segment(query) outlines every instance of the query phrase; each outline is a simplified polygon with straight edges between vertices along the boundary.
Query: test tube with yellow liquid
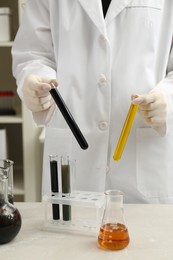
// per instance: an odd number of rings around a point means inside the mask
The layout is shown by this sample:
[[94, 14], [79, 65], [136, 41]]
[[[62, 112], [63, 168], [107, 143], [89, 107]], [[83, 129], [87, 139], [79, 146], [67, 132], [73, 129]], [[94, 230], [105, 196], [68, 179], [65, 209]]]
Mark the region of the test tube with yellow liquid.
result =
[[138, 105], [136, 104], [131, 104], [131, 105], [128, 112], [123, 128], [121, 132], [121, 134], [119, 138], [117, 146], [113, 156], [114, 160], [116, 161], [120, 160], [125, 146], [132, 126], [133, 124], [134, 118], [135, 120], [136, 113], [138, 109]]

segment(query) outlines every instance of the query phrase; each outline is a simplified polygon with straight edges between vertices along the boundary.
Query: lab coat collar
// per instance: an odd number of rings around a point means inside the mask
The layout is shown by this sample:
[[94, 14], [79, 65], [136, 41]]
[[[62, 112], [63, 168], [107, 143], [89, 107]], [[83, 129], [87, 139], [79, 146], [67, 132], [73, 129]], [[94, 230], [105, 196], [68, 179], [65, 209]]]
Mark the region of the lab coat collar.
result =
[[127, 5], [131, 3], [130, 2], [134, 1], [132, 0], [112, 0], [110, 4], [110, 8], [108, 8], [108, 11], [106, 15], [105, 20], [106, 25], [112, 21]]
[[91, 19], [95, 24], [98, 29], [99, 29], [101, 33], [106, 33], [105, 28], [105, 23], [103, 15], [102, 5], [101, 0], [78, 0], [83, 8]]
[[111, 22], [111, 20], [115, 18], [132, 0], [113, 0], [111, 1], [110, 6], [112, 8], [109, 8], [105, 18], [104, 20], [102, 6], [101, 0], [78, 0], [83, 8], [91, 19], [95, 24], [102, 34], [106, 35], [106, 25]]

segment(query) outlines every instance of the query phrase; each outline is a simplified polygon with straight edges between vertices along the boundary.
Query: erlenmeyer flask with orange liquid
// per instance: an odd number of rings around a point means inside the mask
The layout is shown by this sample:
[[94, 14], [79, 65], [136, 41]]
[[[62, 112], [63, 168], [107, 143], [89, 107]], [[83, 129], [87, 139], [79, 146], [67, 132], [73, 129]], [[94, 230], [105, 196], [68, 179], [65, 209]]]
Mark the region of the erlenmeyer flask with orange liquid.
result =
[[129, 235], [127, 227], [125, 224], [123, 210], [123, 194], [121, 191], [117, 190], [109, 190], [105, 192], [106, 201], [105, 202], [105, 207], [102, 221], [98, 237], [98, 245], [101, 249], [108, 250], [120, 250], [125, 248], [129, 244], [130, 238], [129, 240]]

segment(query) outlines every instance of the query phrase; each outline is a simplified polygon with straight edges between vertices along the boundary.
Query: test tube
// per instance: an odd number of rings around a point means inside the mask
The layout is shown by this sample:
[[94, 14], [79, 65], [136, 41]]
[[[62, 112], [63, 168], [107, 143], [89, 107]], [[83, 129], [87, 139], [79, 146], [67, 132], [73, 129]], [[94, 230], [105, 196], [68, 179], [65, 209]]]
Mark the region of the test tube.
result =
[[88, 148], [88, 144], [82, 133], [72, 115], [70, 111], [66, 105], [59, 92], [55, 86], [53, 82], [50, 83], [51, 87], [50, 93], [55, 102], [62, 114], [67, 123], [76, 139], [82, 149], [84, 149], [84, 150]]
[[[62, 156], [61, 161], [61, 173], [62, 189], [62, 193], [67, 194], [71, 192], [71, 185], [70, 167], [69, 161], [68, 157]], [[70, 220], [71, 220], [71, 206], [69, 205], [64, 205], [62, 206], [63, 212], [63, 220], [67, 221]]]
[[114, 160], [116, 161], [120, 160], [125, 146], [127, 141], [127, 139], [129, 135], [133, 122], [135, 118], [136, 113], [138, 109], [138, 105], [136, 104], [131, 104], [125, 121], [124, 124], [123, 128], [121, 132], [121, 134], [119, 138], [118, 143], [116, 147], [116, 149], [113, 156]]
[[[58, 159], [57, 155], [51, 155], [49, 156], [50, 160], [50, 166], [51, 182], [51, 191], [53, 192], [57, 192], [59, 191], [58, 182]], [[60, 219], [60, 215], [59, 206], [58, 204], [52, 204], [52, 209], [53, 219]]]

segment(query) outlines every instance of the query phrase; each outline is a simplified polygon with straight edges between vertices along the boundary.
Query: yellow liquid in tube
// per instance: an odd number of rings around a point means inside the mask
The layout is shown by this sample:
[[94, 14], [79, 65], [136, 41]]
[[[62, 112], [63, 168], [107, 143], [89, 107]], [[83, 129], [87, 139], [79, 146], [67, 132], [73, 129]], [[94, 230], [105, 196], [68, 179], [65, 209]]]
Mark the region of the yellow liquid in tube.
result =
[[138, 109], [138, 105], [134, 104], [131, 104], [131, 105], [128, 112], [123, 128], [121, 132], [117, 146], [113, 156], [114, 160], [116, 161], [120, 160], [121, 157], [128, 137], [134, 120], [135, 118], [136, 113]]

